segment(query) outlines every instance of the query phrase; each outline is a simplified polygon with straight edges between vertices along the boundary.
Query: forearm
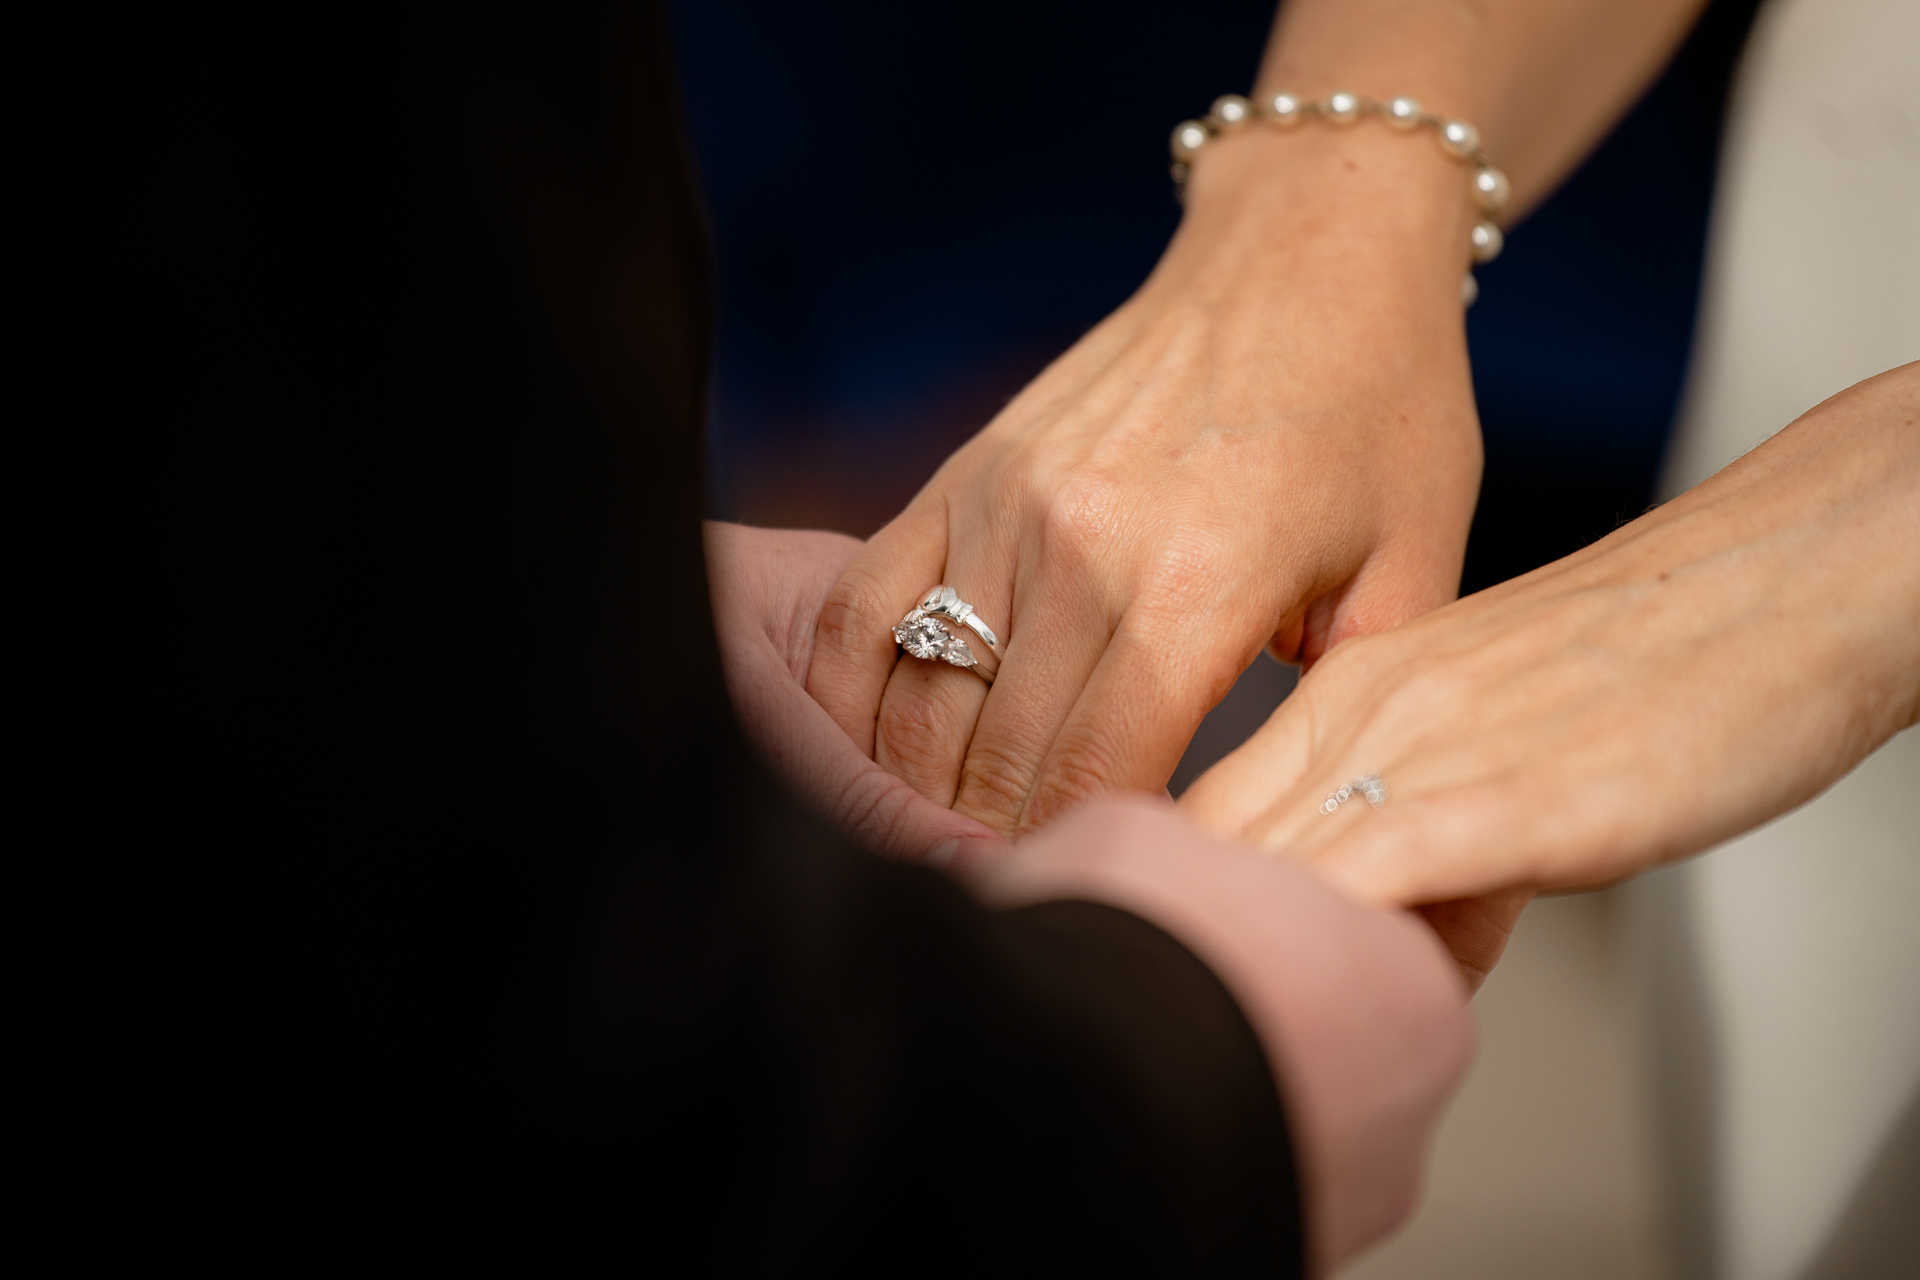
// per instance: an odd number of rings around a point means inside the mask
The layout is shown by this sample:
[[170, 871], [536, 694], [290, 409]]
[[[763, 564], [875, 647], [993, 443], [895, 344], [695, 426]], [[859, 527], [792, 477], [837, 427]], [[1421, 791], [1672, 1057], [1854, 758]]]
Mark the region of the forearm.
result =
[[1602, 136], [1657, 74], [1704, 6], [1704, 0], [1289, 0], [1282, 7], [1255, 88], [1263, 96], [1282, 90], [1313, 97], [1342, 89], [1379, 97], [1410, 94], [1438, 113], [1472, 122], [1481, 130], [1484, 146], [1514, 184], [1509, 218], [1542, 199]]
[[1776, 710], [1827, 725], [1832, 735], [1828, 759], [1815, 748], [1795, 763], [1801, 792], [1811, 795], [1920, 716], [1920, 483], [1920, 361], [1871, 378], [1823, 403], [1727, 469], [1566, 563], [1565, 579], [1574, 588], [1588, 580], [1646, 598], [1650, 623], [1664, 611], [1684, 621], [1665, 629], [1676, 638], [1726, 636], [1727, 662], [1745, 653], [1760, 659], [1751, 681], [1772, 683]]

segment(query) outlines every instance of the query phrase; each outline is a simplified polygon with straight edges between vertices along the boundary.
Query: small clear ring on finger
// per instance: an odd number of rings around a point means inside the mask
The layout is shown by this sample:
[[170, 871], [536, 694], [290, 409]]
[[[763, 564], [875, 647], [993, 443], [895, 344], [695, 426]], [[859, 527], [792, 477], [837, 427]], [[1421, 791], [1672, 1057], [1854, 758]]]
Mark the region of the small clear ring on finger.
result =
[[1318, 807], [1319, 813], [1331, 815], [1356, 795], [1363, 796], [1371, 808], [1379, 810], [1389, 799], [1389, 789], [1378, 772], [1374, 770], [1341, 786], [1327, 796]]

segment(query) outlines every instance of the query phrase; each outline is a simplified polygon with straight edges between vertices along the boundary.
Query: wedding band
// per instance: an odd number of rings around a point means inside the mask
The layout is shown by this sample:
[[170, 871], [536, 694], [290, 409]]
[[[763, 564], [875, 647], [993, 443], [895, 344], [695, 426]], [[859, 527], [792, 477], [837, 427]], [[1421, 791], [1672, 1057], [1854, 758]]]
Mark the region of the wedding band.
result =
[[[1002, 655], [996, 634], [950, 586], [940, 585], [931, 589], [921, 601], [892, 631], [894, 638], [909, 655], [925, 660], [938, 660], [971, 671], [991, 687]], [[973, 631], [985, 647], [986, 663], [965, 637], [957, 633], [956, 626], [963, 626]]]
[[1379, 809], [1388, 799], [1388, 788], [1377, 772], [1373, 772], [1343, 785], [1330, 794], [1317, 808], [1324, 814], [1332, 814], [1356, 793], [1364, 796], [1371, 808]]

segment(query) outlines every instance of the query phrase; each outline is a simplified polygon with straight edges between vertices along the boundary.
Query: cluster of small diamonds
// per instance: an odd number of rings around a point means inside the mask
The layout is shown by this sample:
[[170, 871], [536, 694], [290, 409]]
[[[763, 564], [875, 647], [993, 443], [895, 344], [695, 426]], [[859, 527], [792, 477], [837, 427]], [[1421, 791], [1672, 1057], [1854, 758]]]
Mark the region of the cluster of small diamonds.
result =
[[1379, 808], [1385, 803], [1388, 793], [1386, 786], [1377, 772], [1368, 774], [1338, 788], [1319, 806], [1321, 813], [1332, 814], [1356, 793], [1362, 795], [1372, 808]]

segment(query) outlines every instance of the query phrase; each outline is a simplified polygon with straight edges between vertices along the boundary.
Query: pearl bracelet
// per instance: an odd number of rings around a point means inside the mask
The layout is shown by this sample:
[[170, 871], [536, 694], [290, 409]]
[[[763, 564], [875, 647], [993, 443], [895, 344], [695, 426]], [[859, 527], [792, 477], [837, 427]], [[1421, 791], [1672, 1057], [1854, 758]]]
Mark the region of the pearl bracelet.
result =
[[[1175, 127], [1171, 138], [1172, 172], [1177, 197], [1184, 203], [1185, 186], [1193, 160], [1213, 136], [1233, 132], [1262, 116], [1276, 126], [1291, 127], [1313, 115], [1336, 125], [1350, 125], [1366, 114], [1379, 114], [1397, 129], [1431, 128], [1445, 154], [1473, 167], [1472, 194], [1484, 216], [1469, 233], [1471, 257], [1476, 264], [1492, 261], [1503, 250], [1504, 236], [1493, 219], [1510, 195], [1510, 182], [1481, 149], [1478, 130], [1467, 122], [1447, 120], [1424, 111], [1415, 98], [1400, 96], [1385, 102], [1342, 90], [1319, 101], [1306, 101], [1288, 93], [1276, 94], [1257, 105], [1244, 96], [1229, 94], [1216, 99], [1205, 119], [1183, 121]], [[1478, 282], [1469, 271], [1462, 281], [1462, 303], [1470, 307], [1478, 295]]]

